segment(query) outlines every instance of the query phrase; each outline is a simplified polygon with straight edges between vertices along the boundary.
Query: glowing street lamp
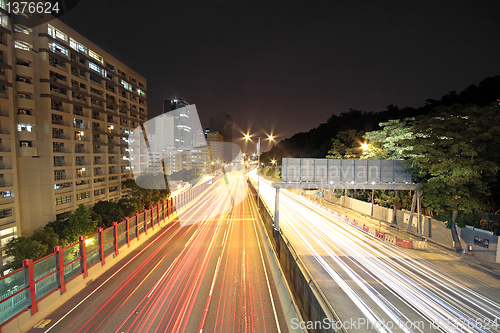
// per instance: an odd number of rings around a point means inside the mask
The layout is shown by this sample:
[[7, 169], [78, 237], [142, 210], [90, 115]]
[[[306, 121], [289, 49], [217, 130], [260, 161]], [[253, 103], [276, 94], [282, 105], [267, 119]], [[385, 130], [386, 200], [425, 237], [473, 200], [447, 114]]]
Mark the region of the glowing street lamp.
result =
[[[261, 137], [259, 135], [258, 139], [257, 154], [258, 160], [257, 167], [258, 167], [265, 164], [260, 162], [261, 141]], [[260, 175], [257, 168], [258, 182], [258, 195], [260, 195]], [[251, 140], [251, 136], [248, 134], [247, 133], [244, 137], [246, 141]], [[268, 138], [269, 141], [274, 141], [274, 137], [273, 135], [269, 135]], [[258, 203], [258, 208], [260, 208], [259, 200]], [[254, 158], [256, 154], [253, 154]]]
[[365, 150], [369, 149], [369, 145], [365, 143], [364, 142], [361, 146], [362, 149]]

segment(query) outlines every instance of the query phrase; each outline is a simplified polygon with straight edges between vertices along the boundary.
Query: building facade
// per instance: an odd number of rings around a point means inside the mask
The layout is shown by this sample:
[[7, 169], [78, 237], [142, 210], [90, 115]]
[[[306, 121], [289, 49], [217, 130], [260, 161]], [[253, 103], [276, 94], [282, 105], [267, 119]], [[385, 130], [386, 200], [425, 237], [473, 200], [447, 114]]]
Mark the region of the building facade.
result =
[[[90, 206], [101, 200], [116, 201], [127, 194], [121, 187], [121, 181], [132, 177], [130, 158], [128, 151], [128, 134], [147, 119], [146, 80], [102, 49], [57, 19], [38, 25], [33, 25], [29, 18], [19, 15], [8, 16], [0, 12], [0, 215], [0, 245], [3, 251], [8, 240], [18, 235], [29, 236], [37, 229], [54, 220], [67, 218], [81, 203]], [[144, 147], [144, 156], [140, 156], [140, 168], [147, 168], [147, 147]], [[8, 260], [2, 251], [2, 259], [4, 263]]]
[[224, 160], [224, 145], [221, 143], [225, 140], [224, 139], [223, 135], [217, 132], [212, 132], [207, 133], [207, 137], [206, 141], [210, 148], [211, 160], [214, 163], [222, 163]]

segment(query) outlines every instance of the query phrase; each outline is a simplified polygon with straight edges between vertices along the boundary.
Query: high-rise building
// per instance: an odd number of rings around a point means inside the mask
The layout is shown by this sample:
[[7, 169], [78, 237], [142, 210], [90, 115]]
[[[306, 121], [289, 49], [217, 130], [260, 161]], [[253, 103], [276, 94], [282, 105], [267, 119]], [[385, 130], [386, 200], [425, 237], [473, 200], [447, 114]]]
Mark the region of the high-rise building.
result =
[[[181, 149], [201, 146], [206, 144], [204, 136], [195, 106], [194, 105], [190, 105], [182, 99], [175, 99], [173, 100], [165, 100], [163, 113], [168, 117], [173, 118], [173, 132], [174, 146]], [[171, 136], [170, 129], [168, 128], [163, 128], [162, 132], [164, 136], [169, 137]], [[165, 124], [160, 126], [165, 127]], [[157, 133], [158, 129], [154, 132]]]
[[[38, 25], [33, 25], [29, 18], [19, 15], [8, 16], [0, 12], [0, 246], [3, 251], [9, 239], [21, 235], [28, 236], [48, 222], [66, 218], [82, 203], [89, 206], [100, 200], [117, 200], [127, 194], [121, 187], [121, 181], [132, 176], [130, 158], [128, 151], [128, 133], [147, 120], [146, 80], [141, 76], [99, 47], [57, 19]], [[140, 168], [147, 168], [147, 147], [144, 147], [144, 156], [140, 155]], [[9, 260], [1, 252], [3, 264]]]
[[208, 132], [207, 137], [206, 141], [210, 147], [211, 151], [212, 162], [217, 163], [217, 162], [222, 163], [224, 160], [224, 146], [223, 144], [224, 138], [220, 133], [216, 132]]
[[174, 117], [169, 117], [166, 115], [160, 115], [161, 121], [154, 121], [155, 131], [154, 138], [153, 151], [158, 152], [166, 149], [170, 149], [175, 147], [174, 129]]
[[[209, 132], [213, 133], [216, 132], [221, 134], [225, 142], [232, 142], [234, 125], [232, 118], [230, 115], [224, 112], [220, 112], [209, 118]], [[223, 145], [223, 158], [228, 164], [232, 160], [233, 154], [233, 145]]]
[[220, 133], [223, 137], [225, 142], [232, 142], [234, 125], [232, 118], [230, 115], [224, 112], [218, 112], [213, 116], [209, 118], [209, 132], [216, 132]]

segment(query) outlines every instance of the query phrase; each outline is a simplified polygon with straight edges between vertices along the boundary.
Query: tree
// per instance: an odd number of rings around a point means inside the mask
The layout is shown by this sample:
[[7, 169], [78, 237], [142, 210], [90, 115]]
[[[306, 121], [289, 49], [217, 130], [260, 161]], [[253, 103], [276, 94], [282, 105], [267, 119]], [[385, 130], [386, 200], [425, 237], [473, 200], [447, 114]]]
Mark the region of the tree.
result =
[[336, 139], [332, 138], [332, 144], [331, 148], [328, 152], [326, 158], [339, 159], [354, 159], [359, 158], [362, 154], [362, 150], [361, 146], [362, 142], [363, 131], [357, 131], [350, 129], [352, 130], [341, 131], [337, 133]]
[[118, 203], [122, 212], [125, 217], [132, 217], [135, 213], [140, 212], [143, 208], [143, 207], [138, 199], [134, 198], [121, 198]]
[[120, 222], [124, 219], [125, 215], [121, 209], [120, 203], [111, 202], [107, 201], [98, 201], [92, 208], [93, 211], [101, 217], [101, 222], [103, 227], [107, 228], [111, 226], [113, 222]]
[[11, 240], [7, 243], [6, 255], [14, 258], [10, 264], [10, 268], [15, 269], [22, 267], [23, 259], [30, 259], [37, 260], [45, 256], [48, 250], [48, 246], [36, 240], [26, 237], [19, 237]]
[[481, 108], [474, 106], [465, 106], [456, 104], [451, 106], [444, 106], [437, 108], [433, 114], [419, 117], [411, 127], [412, 137], [402, 140], [404, 155], [412, 157], [411, 161], [413, 165], [420, 169], [420, 173], [425, 179], [422, 190], [424, 195], [426, 208], [443, 215], [451, 216], [449, 223], [457, 252], [461, 249], [456, 227], [457, 218], [458, 214], [478, 213], [487, 208], [487, 202], [491, 192], [491, 185], [495, 182], [499, 169], [500, 140], [498, 136], [500, 120], [500, 108], [496, 106]]
[[403, 140], [407, 141], [414, 139], [415, 135], [412, 131], [412, 127], [411, 127], [415, 120], [414, 118], [407, 118], [405, 119], [394, 119], [379, 124], [381, 128], [380, 130], [368, 132], [364, 134], [363, 138], [369, 140], [369, 148], [365, 150], [361, 158], [370, 159], [381, 159], [394, 160], [406, 158], [417, 157], [411, 154], [413, 147], [407, 145], [403, 145]]
[[47, 252], [43, 255], [48, 255], [53, 253], [55, 246], [64, 246], [68, 245], [66, 241], [60, 238], [58, 234], [54, 230], [52, 227], [47, 227], [47, 226], [42, 229], [36, 230], [30, 238], [35, 241], [37, 241], [47, 246]]
[[75, 211], [70, 217], [67, 222], [66, 227], [64, 232], [67, 239], [70, 243], [74, 243], [78, 240], [79, 236], [90, 236], [96, 233], [97, 229], [98, 221], [96, 217], [92, 212], [91, 209], [87, 208], [84, 204], [80, 204], [78, 208]]
[[141, 175], [138, 180], [141, 185], [146, 185], [143, 187], [138, 186], [134, 179], [128, 179], [122, 182], [123, 186], [130, 189], [133, 197], [139, 200], [143, 209], [149, 209], [150, 207], [168, 199], [170, 192], [169, 188], [165, 190], [159, 189], [155, 189], [160, 181], [166, 182], [162, 174], [155, 175], [147, 174], [145, 175]]

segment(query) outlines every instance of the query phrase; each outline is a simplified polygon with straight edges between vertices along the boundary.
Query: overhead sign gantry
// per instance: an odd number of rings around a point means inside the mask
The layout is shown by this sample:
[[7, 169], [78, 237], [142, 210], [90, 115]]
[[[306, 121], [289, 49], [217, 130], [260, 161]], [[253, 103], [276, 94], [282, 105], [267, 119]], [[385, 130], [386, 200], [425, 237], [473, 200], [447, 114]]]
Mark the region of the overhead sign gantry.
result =
[[411, 174], [406, 172], [405, 161], [399, 160], [333, 159], [291, 158], [282, 158], [281, 177], [283, 181], [274, 183], [276, 190], [275, 217], [275, 228], [279, 230], [279, 190], [283, 188], [288, 189], [321, 190], [372, 190], [372, 216], [373, 214], [373, 190], [414, 190], [411, 212], [408, 231], [411, 227], [416, 205], [418, 210], [418, 230], [422, 234], [421, 213], [421, 200], [420, 185], [412, 183]]

